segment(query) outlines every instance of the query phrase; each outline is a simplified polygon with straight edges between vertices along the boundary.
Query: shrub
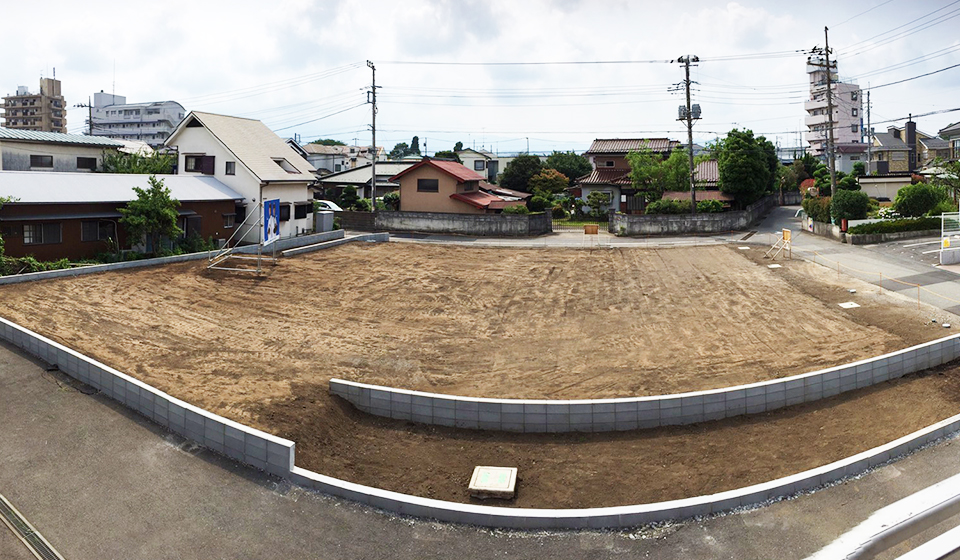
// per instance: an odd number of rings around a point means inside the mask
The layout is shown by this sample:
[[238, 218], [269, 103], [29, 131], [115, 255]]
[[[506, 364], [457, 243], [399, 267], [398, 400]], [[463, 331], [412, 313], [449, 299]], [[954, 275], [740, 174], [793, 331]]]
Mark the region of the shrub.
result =
[[178, 240], [178, 247], [185, 253], [195, 253], [216, 250], [216, 245], [212, 237], [208, 239], [204, 239], [197, 234], [193, 234], [188, 237]]
[[382, 200], [387, 209], [394, 211], [398, 211], [400, 207], [400, 195], [399, 191], [394, 191], [384, 195]]
[[353, 206], [356, 211], [365, 212], [370, 212], [372, 208], [371, 205], [370, 199], [363, 198], [358, 200]]
[[528, 209], [533, 212], [542, 212], [551, 207], [552, 203], [549, 199], [541, 195], [536, 195], [530, 199], [530, 200], [527, 204]]
[[862, 219], [866, 218], [869, 207], [869, 198], [867, 194], [857, 190], [838, 190], [830, 204], [830, 213], [834, 219]]
[[676, 200], [662, 199], [650, 203], [647, 207], [645, 213], [649, 215], [658, 214], [677, 214], [690, 213], [691, 203], [689, 200]]
[[502, 212], [505, 214], [529, 214], [530, 210], [526, 206], [520, 205], [515, 205], [517, 206], [512, 206], [504, 208]]
[[890, 233], [912, 231], [939, 230], [941, 227], [941, 218], [921, 218], [919, 219], [904, 219], [890, 220], [859, 225], [849, 228], [848, 234], [865, 234]]
[[815, 197], [811, 198], [805, 198], [802, 202], [803, 209], [808, 216], [816, 222], [831, 223], [831, 218], [830, 211], [831, 201], [830, 197], [824, 197], [818, 198]]
[[952, 200], [946, 199], [940, 201], [936, 206], [927, 213], [928, 216], [935, 217], [939, 218], [941, 214], [946, 213], [950, 213], [957, 212], [958, 208], [956, 204], [954, 204]]
[[552, 218], [557, 219], [565, 219], [568, 215], [567, 211], [564, 209], [562, 205], [558, 204], [551, 209]]
[[718, 213], [724, 211], [724, 206], [722, 201], [718, 200], [703, 200], [697, 202], [697, 211], [700, 213]]
[[946, 200], [947, 196], [944, 190], [935, 186], [924, 183], [919, 183], [903, 187], [897, 193], [893, 206], [898, 213], [904, 216], [913, 217], [919, 217], [925, 215], [937, 206], [942, 200]]

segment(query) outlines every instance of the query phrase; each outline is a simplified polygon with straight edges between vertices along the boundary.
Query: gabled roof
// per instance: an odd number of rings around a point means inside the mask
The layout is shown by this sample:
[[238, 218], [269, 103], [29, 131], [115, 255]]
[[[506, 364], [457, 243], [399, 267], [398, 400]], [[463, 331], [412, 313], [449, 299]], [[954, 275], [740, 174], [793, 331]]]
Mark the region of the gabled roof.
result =
[[[5, 196], [13, 196], [16, 202], [8, 203], [12, 205], [29, 203], [38, 204], [102, 203], [125, 203], [138, 198], [132, 187], [149, 188], [149, 175], [131, 174], [17, 171], [0, 171], [0, 183]], [[213, 177], [192, 175], [157, 175], [170, 191], [173, 198], [182, 201], [210, 201], [243, 200], [243, 196]]]
[[471, 170], [459, 163], [451, 161], [427, 159], [425, 158], [403, 171], [390, 178], [390, 182], [396, 182], [401, 177], [415, 170], [425, 166], [429, 166], [439, 170], [455, 178], [459, 182], [484, 181], [484, 177]]
[[903, 151], [909, 150], [908, 145], [901, 139], [897, 138], [890, 133], [874, 133], [874, 137], [879, 144], [879, 149]]
[[922, 143], [927, 149], [944, 149], [949, 148], [949, 142], [939, 137], [931, 137], [929, 138], [918, 138], [918, 142]]
[[455, 193], [449, 196], [452, 199], [457, 200], [468, 204], [477, 208], [490, 209], [502, 209], [506, 207], [524, 205], [522, 200], [508, 201], [498, 196], [481, 191], [474, 191], [465, 193]]
[[938, 135], [943, 137], [947, 137], [951, 136], [960, 135], [960, 122], [956, 122], [951, 124], [944, 128], [939, 131]]
[[[176, 139], [185, 128], [200, 125], [205, 128], [218, 140], [252, 173], [262, 182], [294, 182], [313, 181], [315, 169], [283, 140], [259, 120], [193, 111], [184, 118], [166, 141], [166, 146], [177, 146]], [[286, 171], [277, 161], [287, 161], [292, 171]]]
[[702, 161], [695, 167], [694, 174], [696, 183], [701, 184], [709, 184], [716, 185], [719, 180], [719, 174], [718, 161], [714, 159]]
[[466, 148], [455, 153], [459, 156], [468, 152], [471, 152], [488, 160], [493, 158], [496, 156], [492, 153], [481, 149], [479, 150], [471, 148]]
[[480, 188], [481, 190], [488, 193], [500, 196], [524, 199], [532, 197], [531, 193], [522, 192], [502, 187], [485, 182], [480, 182]]
[[603, 185], [632, 185], [632, 181], [630, 177], [630, 170], [619, 168], [601, 168], [593, 169], [591, 173], [578, 179], [576, 183], [582, 185], [592, 185], [596, 184]]
[[[319, 179], [320, 183], [329, 185], [334, 184], [369, 184], [371, 177], [370, 163], [358, 167], [329, 174]], [[392, 161], [388, 162], [377, 162], [377, 174], [379, 179], [378, 185], [391, 184], [396, 184], [383, 181], [382, 177], [392, 177], [414, 165], [415, 162]]]
[[38, 131], [16, 129], [12, 129], [0, 127], [0, 141], [7, 140], [40, 143], [65, 144], [102, 147], [109, 148], [119, 148], [124, 146], [119, 142], [106, 137]]
[[671, 151], [681, 144], [679, 141], [662, 138], [639, 138], [637, 139], [595, 139], [585, 154], [586, 155], [596, 155], [600, 154], [611, 155], [625, 155], [632, 151], [636, 151], [644, 147], [658, 153], [665, 153]]

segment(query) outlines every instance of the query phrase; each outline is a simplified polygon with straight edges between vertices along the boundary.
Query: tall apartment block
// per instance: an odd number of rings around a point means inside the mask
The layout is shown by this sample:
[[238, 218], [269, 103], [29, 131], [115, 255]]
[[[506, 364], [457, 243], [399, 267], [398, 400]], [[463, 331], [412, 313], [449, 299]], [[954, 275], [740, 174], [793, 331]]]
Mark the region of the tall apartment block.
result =
[[172, 101], [137, 103], [127, 103], [124, 96], [101, 92], [94, 94], [94, 101], [92, 111], [92, 135], [109, 137], [114, 139], [143, 141], [155, 148], [160, 147], [185, 116], [185, 110], [179, 103]]
[[61, 82], [53, 78], [40, 78], [40, 93], [29, 93], [27, 86], [18, 86], [16, 94], [3, 97], [3, 127], [13, 129], [65, 133], [67, 132], [66, 103], [61, 93]]
[[[856, 84], [843, 82], [839, 78], [836, 61], [831, 61], [830, 67], [831, 94], [833, 107], [834, 153], [838, 164], [837, 169], [845, 170], [854, 162], [859, 160], [866, 147], [862, 140], [864, 133], [862, 122], [862, 99], [860, 87]], [[809, 146], [807, 152], [826, 161], [830, 117], [828, 113], [827, 90], [827, 73], [826, 62], [822, 57], [812, 56], [807, 61], [810, 95], [804, 106], [807, 113], [805, 124], [808, 130], [804, 138]]]

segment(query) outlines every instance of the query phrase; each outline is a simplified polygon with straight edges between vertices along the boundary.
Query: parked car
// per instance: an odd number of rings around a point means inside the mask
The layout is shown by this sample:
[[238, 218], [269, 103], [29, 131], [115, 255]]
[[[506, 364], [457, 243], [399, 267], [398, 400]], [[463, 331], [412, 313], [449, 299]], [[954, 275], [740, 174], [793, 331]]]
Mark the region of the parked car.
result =
[[342, 212], [343, 210], [340, 206], [335, 203], [331, 201], [325, 200], [315, 200], [316, 205], [319, 210], [325, 210], [329, 211]]

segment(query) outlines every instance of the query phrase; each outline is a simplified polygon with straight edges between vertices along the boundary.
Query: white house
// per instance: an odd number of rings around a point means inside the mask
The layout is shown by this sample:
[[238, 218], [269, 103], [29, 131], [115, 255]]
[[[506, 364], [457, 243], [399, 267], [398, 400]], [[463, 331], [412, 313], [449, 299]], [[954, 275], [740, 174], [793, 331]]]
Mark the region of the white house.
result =
[[263, 227], [248, 227], [258, 223], [262, 213], [260, 204], [264, 200], [280, 199], [280, 238], [296, 236], [312, 229], [312, 195], [310, 187], [315, 181], [314, 168], [284, 141], [258, 120], [192, 111], [187, 115], [170, 136], [164, 145], [178, 149], [177, 173], [211, 175], [244, 197], [243, 202], [237, 206], [236, 224], [246, 223], [239, 229], [244, 243], [258, 243]]

